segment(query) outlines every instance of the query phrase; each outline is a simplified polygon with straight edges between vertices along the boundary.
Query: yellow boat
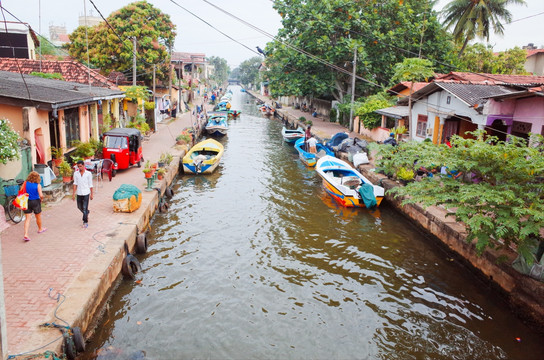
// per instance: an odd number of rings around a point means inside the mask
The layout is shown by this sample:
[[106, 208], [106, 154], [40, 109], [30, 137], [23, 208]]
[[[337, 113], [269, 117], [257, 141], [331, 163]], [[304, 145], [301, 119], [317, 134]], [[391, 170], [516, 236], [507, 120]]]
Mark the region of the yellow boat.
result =
[[184, 172], [196, 174], [208, 174], [213, 172], [217, 167], [224, 152], [224, 146], [214, 139], [206, 139], [192, 147], [182, 160]]

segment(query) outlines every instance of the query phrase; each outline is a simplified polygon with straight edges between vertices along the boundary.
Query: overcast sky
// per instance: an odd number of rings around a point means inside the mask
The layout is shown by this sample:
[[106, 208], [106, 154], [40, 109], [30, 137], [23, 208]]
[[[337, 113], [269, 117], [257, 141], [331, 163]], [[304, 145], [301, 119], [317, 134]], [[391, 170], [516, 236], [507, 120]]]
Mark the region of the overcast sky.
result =
[[[266, 36], [224, 13], [201, 0], [149, 0], [152, 4], [163, 12], [170, 15], [173, 22], [177, 27], [177, 35], [175, 45], [175, 51], [204, 53], [208, 56], [218, 56], [226, 59], [232, 69], [243, 61], [257, 55], [249, 49], [255, 50], [256, 46], [263, 48], [270, 39]], [[29, 23], [33, 29], [48, 38], [49, 34], [49, 25], [65, 25], [69, 33], [78, 26], [78, 17], [83, 15], [85, 5], [88, 14], [99, 15], [89, 0], [0, 0], [3, 7], [12, 13], [22, 21]], [[490, 42], [497, 51], [533, 43], [537, 46], [544, 46], [544, 34], [541, 29], [544, 21], [544, 0], [526, 0], [527, 6], [510, 5], [509, 9], [513, 15], [514, 22], [505, 26], [505, 37], [492, 36]], [[272, 7], [272, 0], [208, 0], [208, 1], [266, 32], [275, 35], [281, 24], [280, 17]], [[127, 0], [92, 0], [100, 12], [106, 17], [116, 10], [131, 2]], [[245, 45], [245, 47], [233, 41], [200, 20], [195, 15], [199, 17], [232, 38]], [[439, 0], [437, 10], [441, 9], [449, 0]], [[4, 12], [7, 21], [16, 21], [10, 15]], [[180, 5], [195, 14], [190, 14], [175, 4]], [[534, 17], [522, 19], [530, 16]]]

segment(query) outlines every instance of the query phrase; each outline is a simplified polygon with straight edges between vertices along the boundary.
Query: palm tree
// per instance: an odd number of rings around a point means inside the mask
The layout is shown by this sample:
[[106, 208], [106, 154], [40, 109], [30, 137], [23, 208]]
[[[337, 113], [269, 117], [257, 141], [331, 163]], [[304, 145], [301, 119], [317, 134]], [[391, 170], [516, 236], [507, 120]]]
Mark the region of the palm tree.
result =
[[449, 28], [453, 27], [453, 32], [454, 40], [458, 43], [464, 42], [458, 56], [460, 57], [469, 41], [477, 37], [489, 41], [491, 26], [495, 34], [503, 35], [504, 29], [502, 22], [509, 23], [512, 19], [512, 14], [505, 8], [511, 4], [527, 5], [525, 0], [454, 0], [446, 5], [442, 12], [445, 18], [444, 23], [445, 27]]
[[409, 97], [409, 102], [408, 106], [409, 110], [409, 139], [412, 140], [413, 138], [414, 127], [412, 123], [412, 96], [414, 84], [417, 81], [426, 80], [430, 77], [434, 76], [434, 72], [432, 67], [432, 63], [430, 60], [418, 58], [405, 58], [402, 63], [397, 63], [394, 67], [394, 74], [391, 80], [395, 82], [406, 81], [410, 81], [411, 83]]

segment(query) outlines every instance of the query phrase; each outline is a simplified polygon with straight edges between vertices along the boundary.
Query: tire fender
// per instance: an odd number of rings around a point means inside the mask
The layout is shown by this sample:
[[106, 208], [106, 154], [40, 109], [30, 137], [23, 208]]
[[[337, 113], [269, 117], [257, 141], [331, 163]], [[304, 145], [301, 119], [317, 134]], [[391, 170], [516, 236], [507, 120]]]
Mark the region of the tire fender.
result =
[[122, 274], [127, 278], [134, 280], [135, 278], [135, 274], [137, 274], [140, 270], [141, 272], [141, 266], [137, 258], [130, 254], [125, 257], [125, 258], [122, 265]]
[[148, 244], [147, 236], [147, 232], [143, 232], [145, 233], [138, 234], [136, 237], [136, 241], [135, 246], [137, 255], [138, 254], [144, 254], [147, 252]]
[[166, 213], [168, 210], [168, 204], [165, 202], [163, 202], [159, 208], [159, 212], [162, 213]]
[[174, 194], [174, 193], [171, 187], [166, 187], [165, 191], [165, 195], [169, 198], [172, 198]]
[[85, 341], [82, 335], [80, 327], [73, 327], [71, 328], [73, 340], [75, 346], [76, 352], [81, 353], [85, 351]]
[[65, 355], [68, 360], [75, 360], [77, 354], [74, 342], [72, 337], [67, 330], [66, 332], [63, 332], [63, 350]]

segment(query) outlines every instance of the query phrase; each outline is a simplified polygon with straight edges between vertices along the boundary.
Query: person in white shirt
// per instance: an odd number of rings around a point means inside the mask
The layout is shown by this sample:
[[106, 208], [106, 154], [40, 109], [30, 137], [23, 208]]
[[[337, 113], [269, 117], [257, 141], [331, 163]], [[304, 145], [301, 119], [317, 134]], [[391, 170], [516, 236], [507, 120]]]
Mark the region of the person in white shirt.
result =
[[89, 200], [93, 200], [93, 183], [92, 176], [91, 172], [86, 170], [84, 163], [81, 159], [77, 163], [78, 170], [74, 174], [73, 192], [72, 199], [75, 200], [77, 195], [77, 206], [79, 210], [83, 213], [83, 228], [88, 228], [88, 215], [90, 211], [88, 210]]
[[308, 150], [307, 151], [314, 154], [317, 152], [316, 147], [318, 140], [313, 137], [312, 137], [307, 140], [307, 146]]

